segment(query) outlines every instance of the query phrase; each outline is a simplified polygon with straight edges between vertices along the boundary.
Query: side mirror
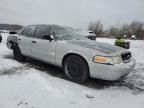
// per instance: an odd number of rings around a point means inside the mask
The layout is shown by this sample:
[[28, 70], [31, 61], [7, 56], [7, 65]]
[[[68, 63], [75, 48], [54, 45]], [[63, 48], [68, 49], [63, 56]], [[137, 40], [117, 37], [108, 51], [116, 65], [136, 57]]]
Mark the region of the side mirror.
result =
[[10, 31], [9, 34], [16, 34], [18, 33], [14, 31]]
[[54, 40], [54, 36], [52, 35], [43, 35], [42, 38], [43, 39], [51, 41]]

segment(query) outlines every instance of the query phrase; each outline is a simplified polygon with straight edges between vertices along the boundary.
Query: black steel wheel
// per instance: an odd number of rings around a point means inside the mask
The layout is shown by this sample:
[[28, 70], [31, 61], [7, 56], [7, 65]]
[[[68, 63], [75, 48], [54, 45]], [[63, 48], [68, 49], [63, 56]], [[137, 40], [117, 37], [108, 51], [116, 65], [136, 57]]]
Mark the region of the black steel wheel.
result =
[[71, 81], [78, 83], [82, 83], [86, 81], [89, 77], [89, 70], [88, 66], [86, 62], [82, 57], [76, 55], [72, 55], [67, 58], [66, 59], [64, 63], [64, 69], [67, 76]]

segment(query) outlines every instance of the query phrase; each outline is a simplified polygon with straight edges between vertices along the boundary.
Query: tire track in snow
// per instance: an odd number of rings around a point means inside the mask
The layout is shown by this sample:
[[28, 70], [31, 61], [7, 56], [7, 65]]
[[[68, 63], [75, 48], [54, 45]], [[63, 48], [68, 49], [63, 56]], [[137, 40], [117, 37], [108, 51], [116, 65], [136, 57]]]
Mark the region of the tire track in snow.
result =
[[15, 67], [8, 69], [0, 70], [0, 75], [11, 75], [18, 74], [22, 74], [22, 71], [25, 70], [29, 70], [30, 68], [28, 65], [28, 64], [25, 65], [17, 67]]
[[[89, 84], [85, 84], [83, 85], [89, 87], [94, 88], [94, 87], [91, 86], [97, 86], [96, 82], [97, 83], [99, 83], [98, 85], [101, 87], [95, 87], [96, 90], [97, 89], [99, 88], [104, 89], [108, 89], [112, 87], [116, 87], [118, 89], [122, 89], [120, 88], [124, 87], [128, 88], [133, 94], [139, 94], [143, 92], [144, 92], [144, 77], [142, 73], [143, 71], [144, 73], [144, 64], [140, 63], [139, 64], [138, 62], [136, 67], [131, 74], [130, 74], [126, 77], [118, 81], [112, 82], [102, 81], [102, 83], [100, 83], [95, 80], [93, 82], [93, 80], [88, 83]], [[65, 78], [63, 73], [59, 73], [57, 72], [61, 70], [54, 68], [56, 67], [52, 67], [42, 62], [41, 62], [34, 60], [27, 60], [29, 61], [25, 61], [23, 65], [21, 62], [22, 66], [18, 66], [9, 68], [8, 69], [0, 70], [0, 75], [8, 75], [21, 74], [19, 75], [23, 74], [23, 70], [29, 70], [30, 68], [35, 69], [40, 71], [45, 72], [50, 75], [61, 78], [65, 79]], [[15, 62], [15, 61], [12, 57], [12, 56], [7, 55], [8, 51], [5, 51], [0, 58], [0, 62], [1, 62], [5, 60], [11, 60]], [[11, 63], [13, 63], [12, 61]]]
[[112, 86], [122, 87], [126, 87], [130, 89], [131, 91], [132, 89], [132, 93], [135, 94], [143, 93], [144, 91], [144, 78], [143, 74], [144, 70], [144, 64], [140, 63], [138, 63], [134, 70], [127, 76], [125, 78], [121, 79], [120, 80], [115, 82], [115, 83], [112, 84]]

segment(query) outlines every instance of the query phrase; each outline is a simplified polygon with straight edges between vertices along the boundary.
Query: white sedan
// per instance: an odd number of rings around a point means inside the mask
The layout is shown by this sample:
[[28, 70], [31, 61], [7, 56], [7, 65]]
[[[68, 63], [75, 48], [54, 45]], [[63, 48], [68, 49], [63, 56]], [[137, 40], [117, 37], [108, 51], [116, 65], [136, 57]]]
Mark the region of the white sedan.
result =
[[124, 76], [125, 76], [131, 72], [134, 67], [136, 63], [135, 59], [133, 58], [132, 57], [131, 52], [125, 49], [115, 46], [90, 40], [78, 34], [72, 30], [65, 27], [60, 26], [56, 25], [32, 25], [24, 27], [17, 35], [13, 33], [8, 37], [7, 42], [7, 47], [13, 50], [14, 58], [17, 60], [21, 61], [25, 59], [25, 57], [29, 57], [59, 66], [63, 68], [68, 78], [73, 81], [79, 83], [85, 82], [89, 77], [95, 78], [112, 81], [117, 80]]

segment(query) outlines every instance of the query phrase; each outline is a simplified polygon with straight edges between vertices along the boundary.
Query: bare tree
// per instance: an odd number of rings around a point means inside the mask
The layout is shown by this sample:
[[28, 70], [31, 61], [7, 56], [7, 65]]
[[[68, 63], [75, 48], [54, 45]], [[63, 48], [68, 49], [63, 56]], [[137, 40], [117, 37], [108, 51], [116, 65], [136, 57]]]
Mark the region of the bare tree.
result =
[[92, 31], [98, 36], [100, 36], [103, 32], [103, 25], [99, 19], [98, 21], [94, 22], [90, 22], [88, 28], [88, 30]]
[[143, 27], [144, 23], [137, 21], [133, 21], [130, 25], [129, 29], [130, 29], [131, 34], [139, 35], [143, 30]]
[[22, 25], [12, 24], [0, 24], [0, 30], [18, 30], [22, 28], [23, 26]]
[[130, 27], [129, 24], [123, 24], [120, 29], [119, 31], [119, 35], [122, 36], [126, 35], [130, 37], [131, 35]]
[[118, 27], [112, 26], [111, 26], [109, 30], [108, 29], [109, 33], [110, 36], [115, 36], [115, 37], [119, 36], [119, 31]]
[[113, 37], [128, 35], [126, 36], [131, 37], [133, 35], [137, 35], [135, 36], [139, 39], [144, 39], [144, 23], [142, 22], [137, 21], [133, 21], [129, 24], [124, 24], [120, 27], [119, 28], [115, 26], [111, 26], [109, 30], [108, 31], [110, 32], [108, 32], [110, 36], [115, 36]]

